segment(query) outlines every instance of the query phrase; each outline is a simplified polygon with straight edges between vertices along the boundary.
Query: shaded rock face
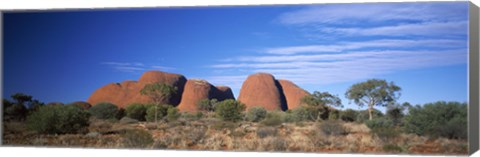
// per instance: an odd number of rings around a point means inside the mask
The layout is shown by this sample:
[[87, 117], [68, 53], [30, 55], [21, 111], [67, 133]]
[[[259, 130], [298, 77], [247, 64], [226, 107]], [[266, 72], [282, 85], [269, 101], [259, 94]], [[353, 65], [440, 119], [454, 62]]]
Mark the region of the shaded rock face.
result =
[[238, 100], [246, 105], [247, 110], [252, 107], [259, 106], [263, 107], [268, 110], [281, 110], [282, 106], [286, 106], [286, 104], [281, 104], [285, 102], [282, 98], [282, 91], [280, 91], [277, 85], [275, 78], [271, 74], [263, 73], [258, 73], [249, 76], [244, 82], [241, 88]]
[[92, 106], [91, 104], [83, 101], [77, 101], [70, 104], [73, 105], [77, 105], [87, 110], [88, 109]]
[[226, 86], [216, 86], [216, 89], [214, 89], [214, 94], [213, 94], [215, 99], [219, 100], [217, 101], [222, 101], [228, 99], [235, 99], [232, 91], [230, 87]]
[[175, 105], [179, 104], [185, 83], [186, 83], [186, 79], [183, 75], [167, 73], [158, 71], [148, 71], [143, 74], [138, 81], [125, 81], [121, 83], [111, 83], [104, 86], [98, 89], [88, 98], [87, 102], [94, 105], [101, 102], [109, 102], [123, 108], [127, 106], [126, 105], [134, 103], [152, 103], [151, 99], [147, 96], [140, 94], [140, 90], [147, 84], [154, 83], [163, 83], [177, 87], [177, 91], [166, 103], [170, 104]]
[[293, 109], [300, 106], [301, 104], [301, 99], [306, 96], [311, 94], [308, 93], [308, 92], [294, 84], [293, 82], [286, 80], [278, 80], [279, 83], [285, 96], [287, 107], [289, 109]]

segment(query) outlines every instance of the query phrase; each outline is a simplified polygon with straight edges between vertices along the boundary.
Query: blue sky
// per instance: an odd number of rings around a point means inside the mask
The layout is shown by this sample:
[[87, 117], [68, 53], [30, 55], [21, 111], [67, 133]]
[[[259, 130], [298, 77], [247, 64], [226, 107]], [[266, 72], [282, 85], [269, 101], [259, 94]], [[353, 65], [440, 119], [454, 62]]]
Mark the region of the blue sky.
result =
[[417, 3], [326, 4], [322, 5], [259, 6], [131, 9], [64, 11], [48, 11], [20, 13], [13, 12], [4, 14], [3, 87], [4, 97], [9, 97], [12, 93], [19, 92], [27, 93], [44, 102], [70, 102], [80, 100], [86, 100], [93, 91], [106, 84], [126, 80], [137, 80], [145, 70], [158, 70], [182, 74], [189, 78], [205, 79], [215, 85], [226, 85], [231, 87], [237, 97], [242, 83], [249, 74], [260, 72], [272, 73], [277, 79], [289, 79], [308, 91], [327, 91], [339, 96], [347, 108], [359, 109], [344, 98], [344, 94], [350, 85], [372, 78], [384, 79], [394, 82], [402, 88], [401, 102], [407, 101], [413, 104], [421, 104], [439, 100], [467, 102], [467, 78], [468, 2]]

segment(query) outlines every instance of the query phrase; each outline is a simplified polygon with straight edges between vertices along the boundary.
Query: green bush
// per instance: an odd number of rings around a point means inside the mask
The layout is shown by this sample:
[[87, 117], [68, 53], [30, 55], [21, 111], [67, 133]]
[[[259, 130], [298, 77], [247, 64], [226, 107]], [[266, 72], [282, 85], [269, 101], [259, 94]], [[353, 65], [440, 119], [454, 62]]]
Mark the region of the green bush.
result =
[[148, 105], [147, 108], [146, 112], [145, 119], [150, 122], [154, 122], [155, 120], [155, 113], [158, 121], [162, 119], [166, 116], [168, 112], [167, 112], [169, 108], [169, 105]]
[[394, 125], [392, 120], [381, 118], [374, 118], [376, 119], [369, 120], [365, 122], [366, 126], [371, 129], [375, 129], [389, 127], [393, 127]]
[[273, 127], [263, 127], [259, 128], [256, 132], [257, 136], [260, 138], [264, 138], [270, 136], [275, 137], [273, 136], [277, 136], [278, 132], [278, 129], [277, 129]]
[[[357, 123], [358, 122], [363, 123], [368, 120], [369, 120], [369, 114], [368, 110], [361, 110], [360, 112], [359, 110], [356, 118]], [[372, 112], [373, 117], [377, 118], [381, 118], [384, 117], [383, 113], [380, 111], [376, 109], [373, 109]]]
[[126, 148], [147, 148], [152, 145], [154, 141], [152, 136], [148, 131], [144, 130], [136, 129], [132, 129], [134, 130], [128, 130], [124, 133], [122, 135], [123, 142], [123, 146]]
[[262, 120], [266, 117], [267, 113], [266, 109], [262, 107], [258, 106], [257, 107], [253, 107], [248, 110], [247, 115], [247, 120], [254, 122], [258, 122]]
[[444, 137], [454, 139], [467, 139], [467, 103], [452, 102], [448, 102], [440, 101], [439, 102], [429, 103], [422, 106], [418, 105], [409, 109], [409, 113], [404, 119], [404, 128], [406, 132], [413, 133], [423, 136], [424, 135], [432, 137]]
[[178, 108], [174, 107], [169, 107], [167, 111], [167, 120], [170, 121], [174, 121], [178, 119], [181, 115], [179, 112]]
[[404, 118], [403, 109], [399, 107], [393, 107], [395, 108], [388, 109], [386, 113], [386, 117], [392, 120], [395, 126], [396, 125], [400, 125], [402, 122], [403, 116]]
[[347, 135], [349, 132], [342, 124], [340, 121], [333, 121], [327, 120], [329, 121], [320, 122], [320, 123], [318, 126], [319, 129], [325, 134], [329, 136], [330, 135]]
[[217, 99], [202, 99], [204, 100], [200, 100], [197, 105], [197, 108], [201, 111], [209, 112], [213, 112], [215, 109], [216, 103], [217, 105], [218, 101]]
[[14, 104], [12, 105], [8, 105], [7, 109], [6, 107], [4, 113], [4, 116], [5, 120], [24, 120], [27, 115], [28, 111], [26, 107], [23, 105]]
[[357, 120], [358, 112], [355, 110], [351, 109], [347, 109], [347, 110], [341, 112], [340, 115], [340, 119], [347, 122], [353, 122]]
[[130, 104], [125, 108], [126, 116], [140, 121], [145, 121], [146, 113], [147, 109], [146, 105], [140, 104]]
[[268, 112], [265, 119], [261, 121], [261, 125], [262, 124], [266, 126], [276, 126], [281, 125], [284, 121], [284, 119], [285, 113], [284, 113], [281, 111], [271, 111], [273, 112]]
[[198, 120], [202, 118], [203, 117], [203, 113], [201, 112], [192, 113], [184, 112], [186, 113], [182, 113], [181, 116], [183, 118], [189, 120]]
[[311, 121], [311, 118], [309, 118], [309, 114], [310, 114], [306, 107], [301, 106], [296, 108], [295, 107], [292, 111], [291, 109], [291, 114], [294, 122], [298, 122], [305, 121], [310, 119]]
[[52, 134], [77, 133], [85, 130], [89, 125], [89, 119], [90, 115], [87, 111], [75, 106], [68, 105], [64, 106], [41, 106], [38, 110], [33, 112], [32, 114], [27, 117], [27, 124], [28, 128], [35, 131], [39, 133]]
[[100, 119], [111, 119], [118, 118], [119, 110], [117, 106], [113, 104], [105, 102], [103, 102], [95, 105], [90, 108], [89, 111], [93, 117]]
[[340, 119], [340, 111], [338, 110], [332, 110], [329, 112], [329, 116], [328, 119], [331, 120], [336, 120]]
[[378, 138], [384, 142], [388, 142], [387, 143], [392, 141], [392, 139], [396, 138], [400, 133], [396, 127], [395, 126], [393, 121], [389, 119], [383, 118], [374, 118], [376, 119], [369, 120], [364, 123], [370, 128], [371, 132], [372, 133], [378, 137]]
[[215, 112], [218, 118], [225, 121], [237, 121], [242, 120], [242, 113], [245, 109], [245, 105], [238, 101], [231, 99], [227, 99], [217, 104], [215, 108]]

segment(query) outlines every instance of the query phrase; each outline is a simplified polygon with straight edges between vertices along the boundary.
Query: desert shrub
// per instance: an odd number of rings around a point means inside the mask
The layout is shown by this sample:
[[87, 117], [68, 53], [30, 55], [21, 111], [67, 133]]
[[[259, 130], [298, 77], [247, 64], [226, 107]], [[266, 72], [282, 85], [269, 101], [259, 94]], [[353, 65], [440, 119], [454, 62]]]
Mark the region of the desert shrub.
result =
[[198, 120], [202, 118], [203, 117], [203, 113], [201, 112], [191, 113], [185, 112], [187, 113], [183, 113], [182, 112], [181, 117], [188, 120]]
[[225, 121], [237, 121], [242, 120], [242, 113], [245, 109], [245, 105], [238, 101], [236, 101], [232, 99], [227, 99], [217, 104], [215, 108], [215, 112], [218, 118]]
[[260, 138], [264, 138], [270, 136], [276, 136], [278, 133], [277, 129], [273, 127], [262, 127], [258, 129], [257, 128], [256, 135]]
[[399, 130], [395, 127], [394, 128], [394, 124], [392, 120], [384, 118], [374, 118], [376, 119], [369, 120], [364, 123], [370, 128], [371, 132], [372, 133], [378, 137], [378, 138], [384, 142], [390, 142], [400, 134]]
[[342, 124], [340, 121], [332, 121], [329, 120], [329, 121], [320, 122], [319, 126], [318, 124], [318, 127], [324, 134], [329, 135], [347, 135], [349, 132]]
[[402, 152], [403, 150], [402, 148], [396, 145], [392, 144], [387, 144], [383, 146], [383, 150], [387, 152], [398, 153]]
[[113, 104], [105, 102], [103, 102], [95, 105], [90, 108], [89, 111], [92, 116], [99, 119], [111, 119], [118, 118], [119, 110], [117, 106]]
[[388, 127], [392, 127], [394, 126], [393, 121], [388, 119], [382, 118], [374, 118], [376, 119], [369, 120], [365, 122], [366, 126], [371, 129], [374, 129]]
[[128, 130], [124, 133], [122, 134], [122, 138], [123, 146], [126, 148], [148, 148], [154, 141], [152, 136], [148, 131], [139, 129], [131, 129], [133, 130]]
[[409, 109], [409, 113], [404, 119], [404, 127], [405, 131], [410, 133], [414, 133], [418, 135], [424, 135], [434, 137], [444, 137], [454, 139], [467, 139], [467, 103], [452, 102], [448, 102], [440, 101], [439, 102], [429, 103], [422, 106], [418, 105]]
[[115, 116], [116, 117], [111, 119], [117, 119], [117, 120], [121, 119], [126, 116], [126, 112], [125, 109], [121, 108], [118, 108], [118, 110]]
[[206, 133], [207, 129], [203, 127], [195, 127], [197, 128], [192, 128], [185, 131], [186, 134], [184, 135], [185, 137], [188, 141], [189, 142], [188, 145], [191, 146], [199, 143], [203, 140], [206, 135]]
[[358, 112], [352, 109], [348, 109], [346, 110], [341, 112], [340, 115], [340, 119], [347, 122], [352, 122], [356, 121], [358, 113]]
[[294, 122], [299, 122], [304, 121], [309, 119], [309, 116], [310, 114], [306, 107], [301, 106], [296, 108], [295, 107], [292, 111], [291, 109], [291, 114]]
[[163, 119], [168, 113], [169, 105], [148, 105], [147, 108], [145, 118], [147, 121], [151, 122], [155, 121], [155, 115], [156, 113], [157, 121]]
[[33, 113], [27, 117], [27, 122], [28, 128], [35, 131], [39, 133], [52, 134], [77, 133], [82, 131], [86, 131], [86, 129], [89, 125], [89, 120], [90, 114], [86, 111], [77, 107], [68, 105], [66, 106], [43, 106]]
[[234, 122], [226, 121], [217, 121], [219, 122], [214, 122], [211, 126], [213, 129], [218, 130], [228, 129], [231, 130], [237, 127], [237, 126]]
[[338, 110], [332, 110], [329, 112], [329, 116], [328, 119], [331, 120], [336, 120], [340, 119], [340, 111]]
[[9, 106], [5, 108], [4, 115], [5, 120], [24, 120], [27, 115], [28, 111], [26, 107], [24, 105], [14, 104], [10, 105], [6, 104]]
[[138, 120], [127, 117], [124, 117], [120, 119], [119, 122], [121, 124], [129, 124], [138, 123], [139, 121]]
[[400, 125], [402, 122], [403, 116], [404, 118], [403, 109], [398, 107], [393, 107], [395, 108], [388, 109], [386, 112], [386, 117], [392, 120], [393, 124], [396, 125]]
[[131, 118], [136, 119], [140, 121], [145, 121], [145, 118], [147, 109], [146, 105], [142, 104], [134, 103], [136, 104], [131, 104], [126, 107], [125, 110], [126, 116]]
[[179, 112], [178, 108], [171, 106], [173, 107], [169, 107], [167, 111], [167, 120], [170, 121], [174, 121], [178, 119], [181, 115]]
[[276, 151], [286, 151], [288, 146], [288, 145], [287, 141], [279, 137], [275, 137], [268, 141], [268, 144], [271, 148], [271, 150]]
[[200, 100], [197, 104], [197, 108], [201, 111], [208, 112], [213, 112], [215, 109], [216, 104], [218, 103], [217, 99], [202, 99], [204, 100]]
[[[363, 123], [368, 120], [369, 120], [369, 114], [368, 110], [361, 110], [360, 112], [359, 110], [356, 118], [357, 123], [358, 122]], [[372, 112], [373, 117], [379, 118], [384, 117], [383, 113], [380, 111], [376, 109], [373, 109]]]
[[265, 119], [261, 121], [261, 125], [262, 124], [266, 126], [277, 126], [282, 124], [284, 119], [284, 113], [280, 111], [271, 111], [273, 112], [268, 112]]
[[267, 113], [267, 112], [263, 107], [257, 106], [259, 107], [253, 107], [248, 110], [247, 115], [247, 120], [254, 122], [258, 122], [262, 120], [266, 117]]

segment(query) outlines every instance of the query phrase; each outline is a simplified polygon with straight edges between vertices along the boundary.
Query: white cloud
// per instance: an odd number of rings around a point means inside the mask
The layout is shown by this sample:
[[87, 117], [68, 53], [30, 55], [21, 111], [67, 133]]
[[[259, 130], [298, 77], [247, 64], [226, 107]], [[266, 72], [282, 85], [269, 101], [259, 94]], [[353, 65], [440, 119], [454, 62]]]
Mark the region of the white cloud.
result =
[[435, 22], [408, 24], [402, 24], [385, 26], [368, 28], [353, 27], [349, 28], [341, 28], [323, 27], [316, 29], [320, 32], [340, 35], [351, 36], [413, 36], [442, 36], [446, 37], [451, 36], [467, 35], [468, 21], [456, 21], [454, 22]]
[[308, 53], [331, 52], [339, 52], [347, 50], [352, 50], [366, 48], [398, 48], [419, 47], [442, 48], [451, 48], [466, 47], [466, 41], [462, 40], [438, 39], [407, 40], [403, 39], [381, 39], [379, 40], [366, 41], [354, 42], [342, 42], [337, 44], [323, 45], [294, 46], [286, 47], [269, 48], [265, 50], [265, 53], [272, 54], [279, 54], [286, 55], [300, 53]]
[[424, 21], [426, 22], [431, 21], [451, 21], [468, 20], [465, 11], [468, 6], [468, 2], [444, 2], [442, 3], [382, 3], [374, 4], [370, 3], [364, 4], [334, 4], [320, 5], [299, 10], [285, 13], [280, 16], [279, 21], [284, 24], [294, 25], [317, 24], [357, 24], [361, 22], [396, 21], [401, 20]]
[[155, 70], [166, 71], [173, 70], [176, 68], [163, 66], [155, 65], [148, 65], [144, 63], [138, 62], [103, 62], [100, 64], [102, 64], [106, 65], [115, 70], [121, 72], [126, 72], [133, 73], [142, 72], [150, 70]]
[[[288, 79], [300, 84], [311, 83], [332, 83], [357, 80], [394, 72], [401, 70], [405, 70], [423, 68], [444, 66], [461, 64], [465, 64], [467, 60], [467, 49], [454, 49], [456, 50], [433, 51], [420, 50], [414, 51], [382, 51], [360, 52], [336, 54], [330, 54], [331, 60], [326, 61], [318, 57], [319, 60], [312, 59], [314, 55], [304, 55], [300, 57], [290, 56], [283, 56], [283, 61], [264, 63], [254, 61], [248, 62], [243, 62], [228, 64], [220, 64], [214, 65], [211, 67], [220, 69], [227, 68], [233, 68], [248, 69], [250, 73], [261, 72], [266, 72], [274, 74], [277, 78]], [[239, 84], [245, 77], [230, 78], [229, 76], [217, 77], [217, 79], [226, 81], [230, 84]], [[366, 55], [363, 57], [358, 57], [361, 55]]]

